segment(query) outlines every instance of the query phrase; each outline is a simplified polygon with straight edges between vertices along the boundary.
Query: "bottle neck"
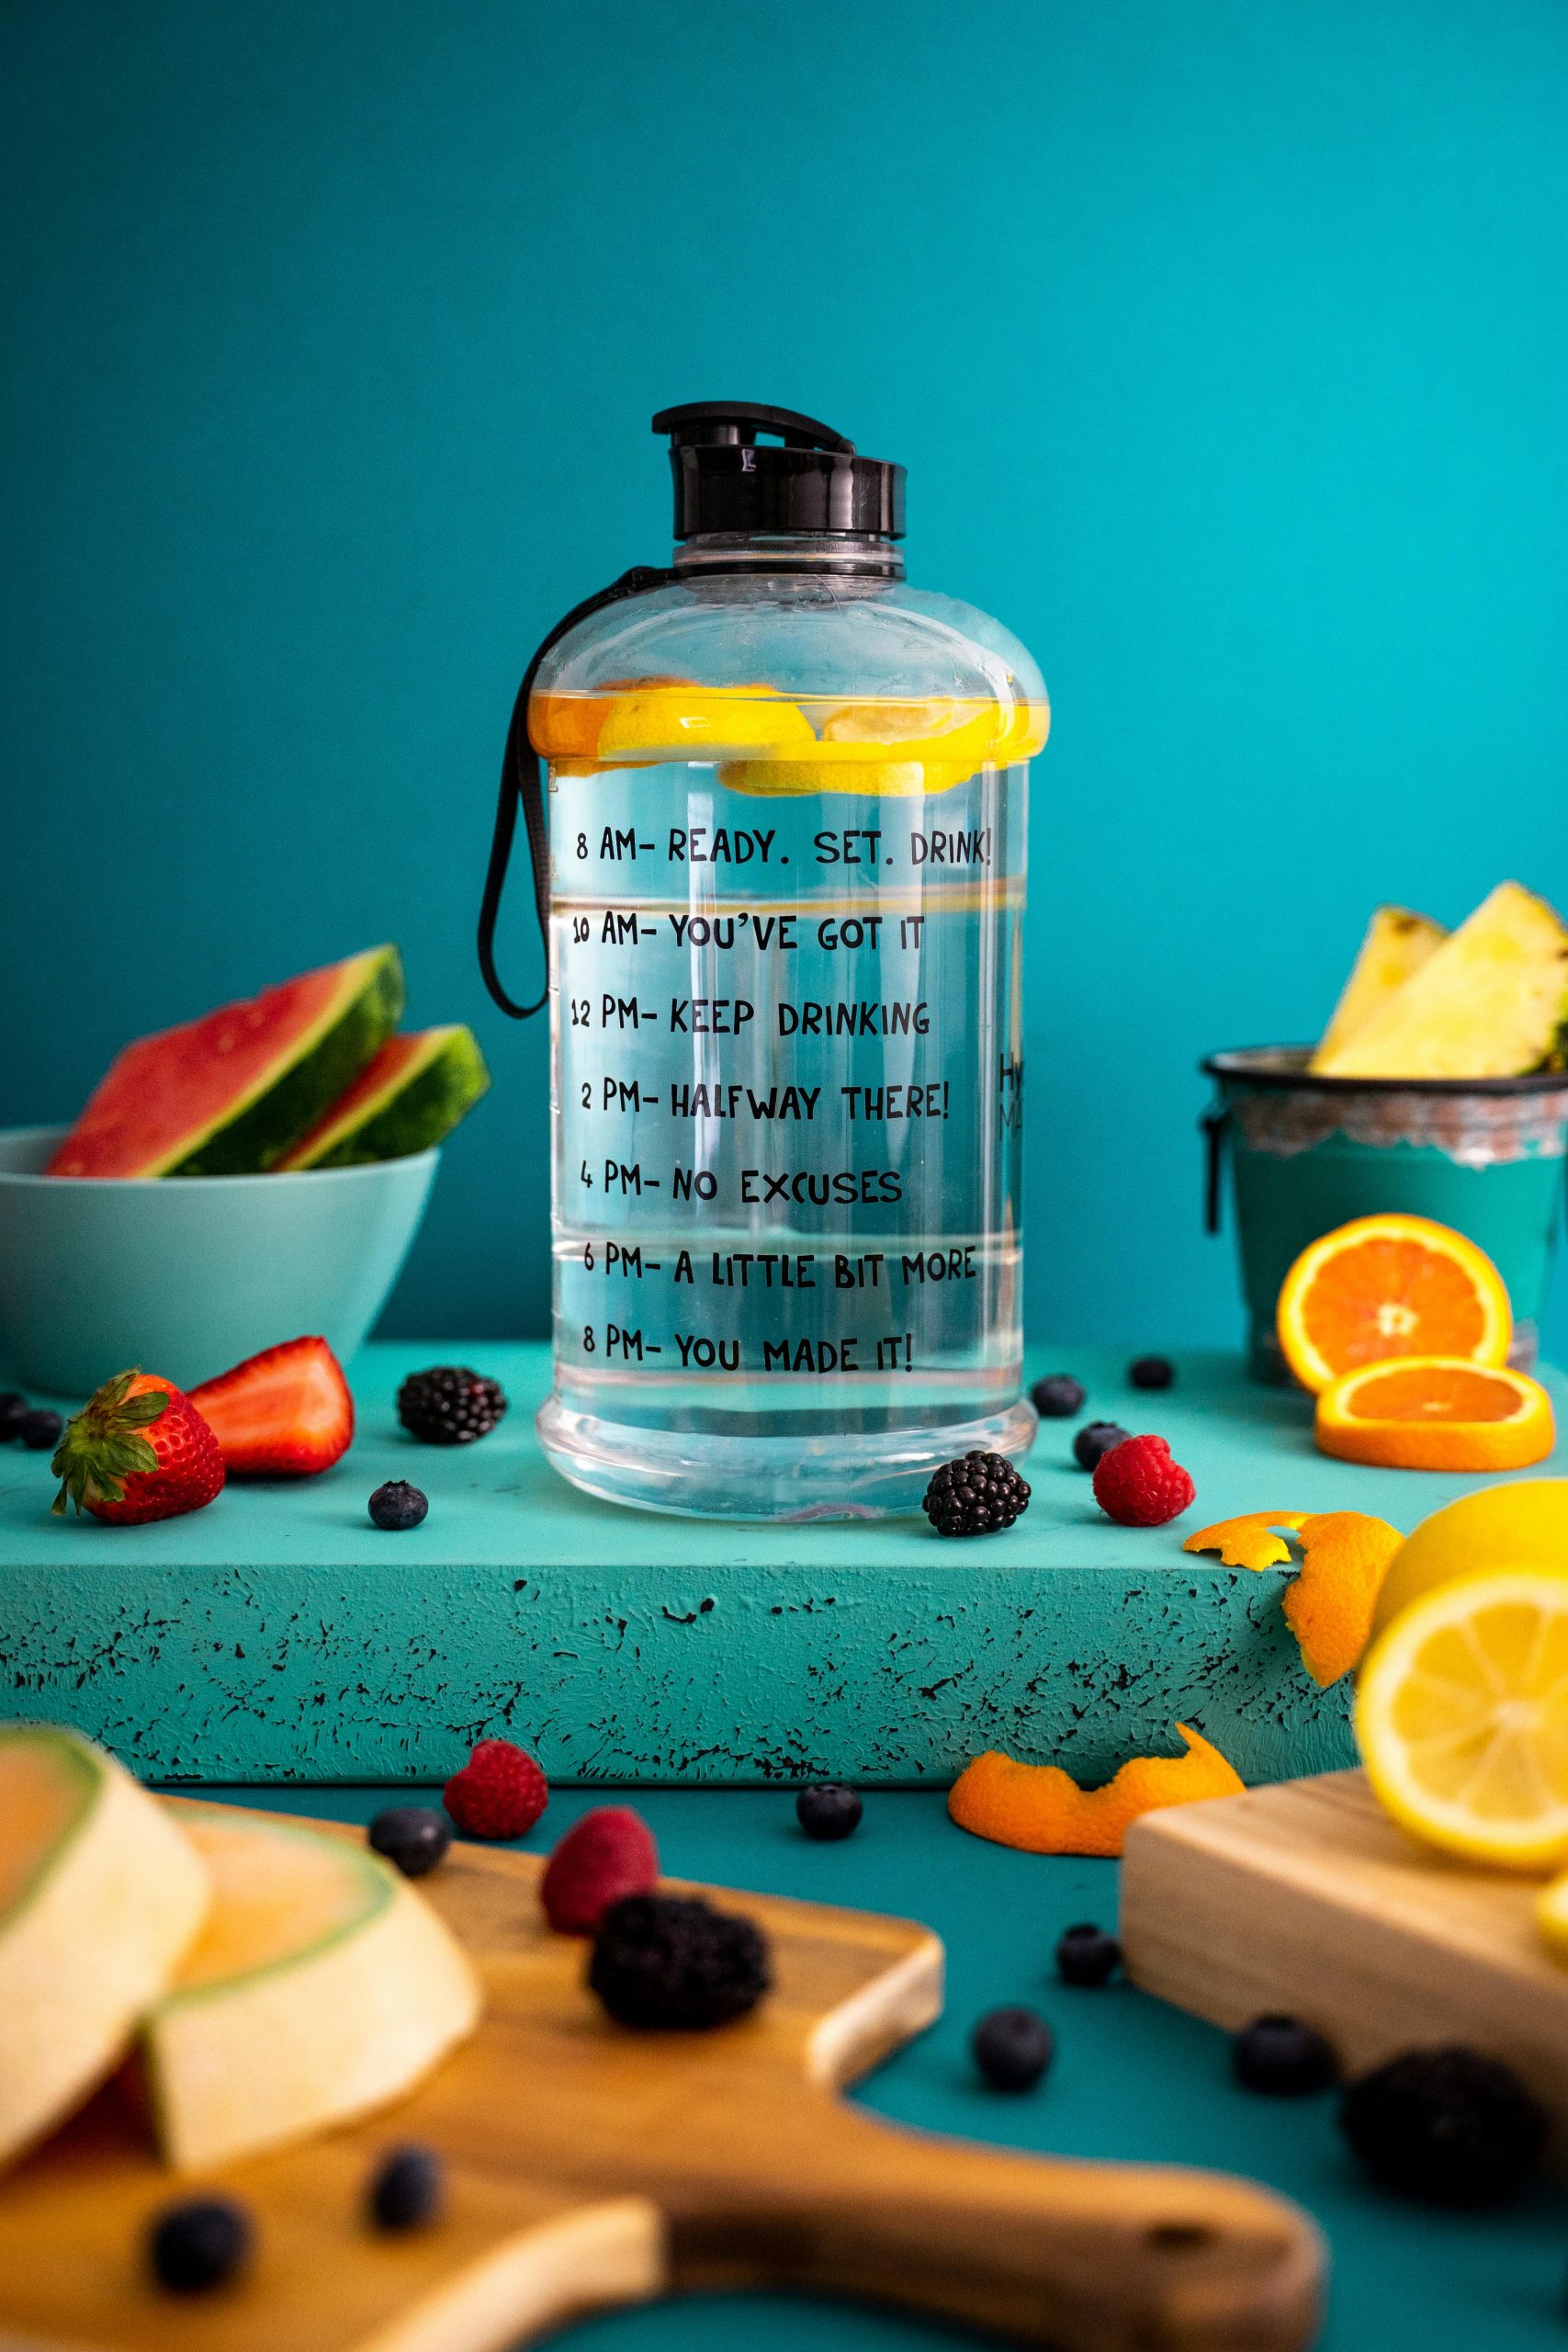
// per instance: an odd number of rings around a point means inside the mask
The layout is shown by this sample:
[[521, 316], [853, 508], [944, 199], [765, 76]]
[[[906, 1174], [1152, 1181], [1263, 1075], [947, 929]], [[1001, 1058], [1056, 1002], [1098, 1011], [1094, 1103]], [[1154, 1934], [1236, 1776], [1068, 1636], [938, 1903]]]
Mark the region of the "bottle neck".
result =
[[683, 573], [746, 572], [791, 573], [893, 580], [904, 577], [903, 551], [886, 537], [842, 533], [740, 534], [716, 533], [694, 535], [675, 548], [674, 568]]

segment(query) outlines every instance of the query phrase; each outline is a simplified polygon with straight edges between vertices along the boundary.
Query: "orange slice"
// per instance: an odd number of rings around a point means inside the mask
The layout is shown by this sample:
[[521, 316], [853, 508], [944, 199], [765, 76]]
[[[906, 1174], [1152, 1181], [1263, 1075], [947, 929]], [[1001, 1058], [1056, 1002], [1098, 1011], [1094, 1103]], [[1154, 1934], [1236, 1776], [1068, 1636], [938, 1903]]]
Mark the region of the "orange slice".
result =
[[1339, 1459], [1384, 1466], [1444, 1471], [1488, 1471], [1517, 1468], [1538, 1462], [1552, 1451], [1555, 1435], [1551, 1399], [1538, 1381], [1506, 1367], [1487, 1367], [1460, 1356], [1421, 1356], [1359, 1368], [1334, 1383], [1317, 1399], [1314, 1435], [1320, 1450]]
[[1276, 1311], [1280, 1347], [1296, 1378], [1314, 1394], [1348, 1371], [1393, 1358], [1442, 1355], [1492, 1367], [1506, 1363], [1512, 1335], [1512, 1314], [1506, 1285], [1487, 1255], [1461, 1234], [1435, 1221], [1410, 1215], [1389, 1214], [1353, 1219], [1303, 1250], [1284, 1280]]

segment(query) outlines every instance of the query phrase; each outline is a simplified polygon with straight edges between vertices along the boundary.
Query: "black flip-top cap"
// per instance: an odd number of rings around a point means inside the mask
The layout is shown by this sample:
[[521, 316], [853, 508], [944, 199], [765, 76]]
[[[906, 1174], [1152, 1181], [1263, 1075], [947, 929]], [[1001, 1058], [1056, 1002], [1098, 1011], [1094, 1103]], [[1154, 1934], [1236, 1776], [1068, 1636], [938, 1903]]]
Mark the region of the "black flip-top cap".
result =
[[670, 435], [675, 497], [674, 537], [679, 540], [708, 533], [790, 534], [850, 534], [896, 538], [904, 535], [904, 467], [859, 455], [852, 442], [817, 420], [788, 410], [744, 402], [710, 401], [669, 408], [652, 418], [653, 433]]

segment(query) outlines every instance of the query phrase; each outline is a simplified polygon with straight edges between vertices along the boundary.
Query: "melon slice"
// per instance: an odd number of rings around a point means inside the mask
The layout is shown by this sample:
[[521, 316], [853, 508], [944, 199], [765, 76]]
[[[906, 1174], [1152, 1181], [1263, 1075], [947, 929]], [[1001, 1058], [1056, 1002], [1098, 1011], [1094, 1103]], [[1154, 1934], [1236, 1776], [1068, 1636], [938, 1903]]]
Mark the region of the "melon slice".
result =
[[1323, 1068], [1325, 1057], [1335, 1053], [1425, 963], [1448, 935], [1445, 927], [1420, 914], [1393, 905], [1376, 908], [1334, 1013], [1309, 1067], [1315, 1071]]
[[475, 1036], [466, 1025], [456, 1024], [390, 1037], [323, 1118], [276, 1164], [283, 1170], [346, 1165], [393, 1159], [427, 1149], [443, 1140], [490, 1087], [490, 1076]]
[[267, 1170], [330, 1108], [394, 1029], [405, 998], [401, 962], [395, 946], [384, 945], [306, 974], [189, 1023], [136, 1040], [118, 1055], [47, 1167], [51, 1175], [94, 1178], [243, 1173]]
[[367, 1848], [254, 1815], [196, 1803], [181, 1803], [176, 1816], [212, 1877], [213, 1908], [168, 1990], [144, 2018], [141, 2049], [152, 2110], [163, 2153], [176, 2166], [195, 2168], [281, 2143], [371, 2110], [409, 2089], [477, 2023], [480, 1991], [470, 1963], [442, 1921], [410, 1884]]
[[1323, 1074], [1345, 1077], [1472, 1079], [1524, 1074], [1560, 1058], [1568, 1018], [1568, 929], [1550, 905], [1513, 882], [1503, 883], [1341, 1046], [1318, 1057], [1315, 1066]]
[[0, 1728], [0, 2157], [10, 2157], [66, 2113], [111, 2069], [130, 2043], [140, 2014], [162, 1992], [207, 1912], [209, 1892], [205, 1867], [165, 1811], [114, 1758], [72, 1731], [12, 1724]]

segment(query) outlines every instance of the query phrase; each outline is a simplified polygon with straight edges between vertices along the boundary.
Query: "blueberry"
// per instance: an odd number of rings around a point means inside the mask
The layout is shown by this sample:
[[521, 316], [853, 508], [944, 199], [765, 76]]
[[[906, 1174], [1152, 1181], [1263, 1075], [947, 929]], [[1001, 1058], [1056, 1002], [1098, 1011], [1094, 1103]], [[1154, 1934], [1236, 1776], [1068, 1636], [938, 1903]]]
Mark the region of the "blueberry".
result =
[[1030, 1389], [1031, 1400], [1041, 1418], [1070, 1418], [1081, 1409], [1086, 1393], [1082, 1384], [1068, 1374], [1057, 1374], [1042, 1378]]
[[373, 2226], [384, 2232], [399, 2232], [428, 2225], [439, 2218], [445, 2196], [444, 2172], [440, 2158], [433, 2149], [414, 2143], [394, 2147], [380, 2163], [372, 2177], [367, 2194], [367, 2214]]
[[1121, 1949], [1117, 1939], [1096, 1925], [1087, 1923], [1068, 1927], [1056, 1944], [1055, 1956], [1057, 1971], [1065, 1983], [1077, 1987], [1099, 1987], [1105, 1984], [1121, 1962]]
[[378, 1527], [389, 1532], [400, 1532], [417, 1527], [426, 1517], [429, 1506], [425, 1493], [405, 1481], [399, 1480], [385, 1483], [373, 1492], [368, 1502], [369, 1516]]
[[1156, 1355], [1149, 1355], [1134, 1360], [1129, 1366], [1127, 1376], [1131, 1385], [1137, 1389], [1147, 1391], [1165, 1390], [1171, 1386], [1175, 1378], [1175, 1367], [1169, 1360]]
[[389, 1860], [407, 1878], [418, 1878], [427, 1873], [445, 1858], [452, 1841], [452, 1824], [444, 1812], [420, 1805], [401, 1805], [381, 1810], [369, 1823], [367, 1838], [371, 1848]]
[[994, 2089], [1018, 2093], [1033, 2087], [1044, 2075], [1054, 2053], [1054, 2035], [1045, 2021], [1033, 2012], [1021, 2007], [1009, 2007], [989, 2013], [976, 2026], [971, 2040], [972, 2054], [981, 2074]]
[[1232, 2069], [1238, 2083], [1247, 2089], [1276, 2097], [1295, 2098], [1314, 2094], [1332, 2086], [1339, 2071], [1332, 2047], [1315, 2029], [1291, 2016], [1268, 2013], [1256, 2018], [1233, 2037]]
[[1113, 1421], [1091, 1421], [1077, 1431], [1073, 1442], [1073, 1453], [1080, 1468], [1092, 1473], [1101, 1458], [1128, 1437], [1131, 1433]]
[[861, 1797], [848, 1786], [831, 1782], [811, 1785], [797, 1792], [795, 1807], [801, 1828], [808, 1838], [820, 1842], [835, 1842], [849, 1837], [858, 1826], [863, 1815]]
[[28, 1409], [26, 1397], [17, 1391], [0, 1392], [0, 1443], [8, 1442], [19, 1437], [21, 1422]]
[[154, 2275], [164, 2290], [180, 2294], [198, 2294], [224, 2284], [243, 2267], [253, 2249], [254, 2232], [246, 2210], [228, 2199], [198, 2198], [166, 2207], [153, 2219], [147, 2245]]
[[58, 1445], [65, 1426], [62, 1415], [56, 1411], [44, 1408], [32, 1408], [23, 1413], [17, 1426], [17, 1432], [25, 1447], [33, 1451], [51, 1451]]

